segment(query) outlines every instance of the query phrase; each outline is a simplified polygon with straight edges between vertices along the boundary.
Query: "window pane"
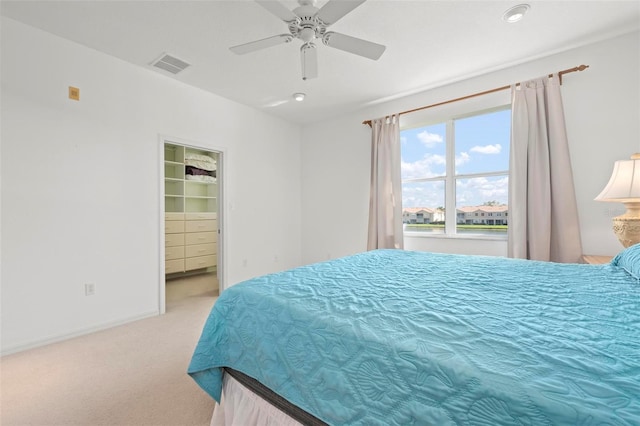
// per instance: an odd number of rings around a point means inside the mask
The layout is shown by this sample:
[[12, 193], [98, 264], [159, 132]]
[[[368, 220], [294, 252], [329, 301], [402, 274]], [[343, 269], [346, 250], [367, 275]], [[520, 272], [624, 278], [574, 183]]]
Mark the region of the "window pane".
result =
[[405, 231], [416, 232], [423, 232], [440, 234], [444, 234], [444, 225], [445, 185], [444, 181], [431, 181], [429, 182], [411, 182], [402, 184], [403, 210], [403, 222]]
[[508, 215], [508, 175], [500, 176], [482, 177], [456, 180], [456, 233], [461, 234], [468, 234], [503, 235], [507, 233]]
[[445, 148], [446, 134], [446, 125], [444, 123], [415, 129], [401, 131], [401, 176], [402, 180], [420, 178], [427, 178], [440, 176], [444, 176], [446, 171], [446, 152]]
[[460, 119], [454, 121], [455, 137], [455, 150], [456, 174], [465, 174], [502, 171], [507, 171], [509, 167], [509, 153], [511, 109]]

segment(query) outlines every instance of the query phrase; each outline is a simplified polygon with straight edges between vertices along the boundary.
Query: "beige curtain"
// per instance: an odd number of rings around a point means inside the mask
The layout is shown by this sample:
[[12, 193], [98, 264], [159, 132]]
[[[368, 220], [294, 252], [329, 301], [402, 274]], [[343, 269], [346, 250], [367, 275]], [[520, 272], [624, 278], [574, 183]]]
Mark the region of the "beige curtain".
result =
[[400, 147], [399, 114], [388, 117], [372, 120], [371, 183], [369, 216], [368, 239], [367, 249], [396, 248], [403, 249], [403, 238], [401, 200], [401, 179], [400, 166], [401, 160]]
[[508, 251], [509, 257], [568, 263], [579, 261], [582, 251], [574, 186], [558, 74], [551, 78], [545, 77], [521, 83], [519, 87], [512, 87], [512, 126], [510, 160]]

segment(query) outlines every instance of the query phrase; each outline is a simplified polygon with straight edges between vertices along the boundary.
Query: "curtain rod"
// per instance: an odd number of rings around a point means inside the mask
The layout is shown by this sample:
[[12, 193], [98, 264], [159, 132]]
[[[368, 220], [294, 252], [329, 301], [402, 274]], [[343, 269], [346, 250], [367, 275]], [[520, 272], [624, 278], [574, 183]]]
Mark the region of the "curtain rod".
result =
[[[411, 110], [403, 111], [396, 114], [398, 115], [402, 115], [426, 109], [438, 106], [463, 100], [500, 91], [505, 90], [511, 88], [511, 85], [507, 85], [500, 87], [480, 92], [449, 100], [430, 105], [417, 108]], [[562, 84], [562, 75], [578, 71], [583, 71], [589, 67], [589, 65], [581, 65], [573, 68], [563, 70], [558, 72], [559, 80], [560, 84]], [[371, 126], [372, 120], [366, 120], [361, 124], [365, 124]], [[554, 74], [549, 74], [548, 77], [552, 78]], [[519, 86], [518, 82], [515, 86]]]

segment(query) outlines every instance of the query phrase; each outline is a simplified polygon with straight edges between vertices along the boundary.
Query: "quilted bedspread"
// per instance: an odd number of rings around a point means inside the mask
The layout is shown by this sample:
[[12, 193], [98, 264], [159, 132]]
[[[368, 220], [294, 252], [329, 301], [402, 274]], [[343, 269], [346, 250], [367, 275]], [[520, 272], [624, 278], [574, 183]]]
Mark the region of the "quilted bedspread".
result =
[[227, 366], [253, 377], [294, 404], [330, 424], [339, 425], [640, 425], [640, 282], [621, 267], [612, 265], [559, 264], [483, 256], [467, 256], [393, 250], [377, 250], [251, 279], [225, 290], [213, 307], [187, 372], [215, 399], [220, 401], [222, 373], [220, 367]]

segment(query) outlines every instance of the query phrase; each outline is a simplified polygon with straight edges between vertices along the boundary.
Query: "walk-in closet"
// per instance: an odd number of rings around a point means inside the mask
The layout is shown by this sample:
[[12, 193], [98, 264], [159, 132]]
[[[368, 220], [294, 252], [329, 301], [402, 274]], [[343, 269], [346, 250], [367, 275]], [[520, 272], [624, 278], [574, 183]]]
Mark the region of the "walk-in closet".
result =
[[219, 186], [221, 153], [172, 142], [164, 141], [164, 239], [165, 301], [173, 301], [203, 293], [218, 293], [220, 288], [218, 273], [220, 247], [219, 243], [220, 227], [219, 219], [220, 193]]

